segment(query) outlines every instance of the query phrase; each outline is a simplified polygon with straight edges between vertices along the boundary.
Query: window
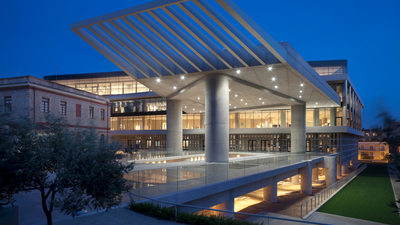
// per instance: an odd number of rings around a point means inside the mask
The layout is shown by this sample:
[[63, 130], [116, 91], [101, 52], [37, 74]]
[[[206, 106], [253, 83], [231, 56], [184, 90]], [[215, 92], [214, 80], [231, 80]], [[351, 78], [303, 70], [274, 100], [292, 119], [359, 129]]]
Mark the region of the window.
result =
[[45, 113], [48, 113], [49, 111], [49, 99], [46, 98], [42, 98], [41, 111]]
[[67, 103], [66, 102], [62, 102], [61, 100], [60, 105], [60, 114], [62, 115], [66, 115], [66, 111]]
[[76, 117], [81, 117], [81, 105], [80, 104], [76, 104]]
[[89, 107], [89, 118], [92, 119], [94, 118], [94, 108], [93, 107]]
[[10, 95], [9, 97], [5, 97], [5, 108], [9, 111], [11, 111], [12, 107], [12, 99]]
[[374, 149], [373, 145], [370, 145], [370, 150], [374, 150]]
[[373, 133], [373, 136], [377, 136], [377, 133]]
[[104, 120], [105, 118], [105, 110], [103, 109], [101, 109], [101, 120]]

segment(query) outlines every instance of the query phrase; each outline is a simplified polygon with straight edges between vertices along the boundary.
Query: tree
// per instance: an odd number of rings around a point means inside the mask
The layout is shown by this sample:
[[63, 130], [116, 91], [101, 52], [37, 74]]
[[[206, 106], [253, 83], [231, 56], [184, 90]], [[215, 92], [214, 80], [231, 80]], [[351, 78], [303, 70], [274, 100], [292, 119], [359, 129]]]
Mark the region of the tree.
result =
[[400, 144], [400, 123], [395, 121], [397, 120], [393, 117], [393, 116], [385, 107], [381, 107], [382, 110], [378, 113], [378, 118], [380, 118], [382, 123], [382, 131], [386, 136], [387, 137], [383, 140], [388, 143], [389, 147], [389, 152], [392, 153], [396, 153], [397, 149]]
[[[19, 131], [24, 134], [17, 135], [14, 131], [13, 143], [5, 146], [4, 152], [13, 152], [6, 157], [15, 157], [11, 160], [18, 160], [19, 164], [24, 172], [24, 181], [18, 180], [20, 186], [11, 188], [25, 190], [39, 189], [41, 195], [42, 207], [47, 219], [47, 224], [52, 224], [52, 213], [55, 208], [59, 208], [64, 214], [75, 216], [77, 212], [86, 208], [95, 209], [108, 209], [119, 204], [122, 199], [122, 193], [127, 191], [131, 188], [123, 178], [123, 175], [133, 169], [133, 164], [124, 165], [116, 160], [116, 152], [119, 147], [118, 143], [109, 143], [105, 140], [100, 140], [93, 130], [69, 130], [65, 119], [48, 116], [46, 124], [40, 132], [36, 129], [26, 129]], [[9, 124], [14, 123], [10, 120]]]

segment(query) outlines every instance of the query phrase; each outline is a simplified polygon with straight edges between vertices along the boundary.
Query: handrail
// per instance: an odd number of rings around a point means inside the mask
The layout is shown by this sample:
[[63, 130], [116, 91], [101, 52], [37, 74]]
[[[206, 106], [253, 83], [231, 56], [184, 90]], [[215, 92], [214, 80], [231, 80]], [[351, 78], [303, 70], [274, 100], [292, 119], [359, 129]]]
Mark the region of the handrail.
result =
[[244, 215], [260, 217], [267, 218], [268, 220], [268, 225], [269, 223], [269, 219], [283, 220], [286, 221], [303, 223], [312, 224], [327, 225], [327, 224], [302, 220], [297, 220], [293, 219], [283, 218], [269, 216], [254, 214], [244, 213], [231, 211], [215, 209], [204, 207], [191, 205], [176, 203], [168, 202], [160, 200], [158, 200], [144, 196], [132, 193], [128, 191], [127, 193], [129, 194], [131, 200], [133, 201], [132, 195], [158, 202], [165, 204], [174, 205], [175, 209], [175, 221], [177, 221], [177, 206], [189, 207], [201, 209], [205, 210], [209, 210], [227, 213]]
[[[348, 183], [364, 170], [367, 166], [366, 164], [365, 164], [337, 182], [333, 184], [324, 190], [320, 192], [308, 200], [304, 202], [301, 206], [301, 212], [300, 216], [303, 220], [304, 219], [310, 216], [317, 209], [332, 197], [339, 191]], [[303, 217], [303, 207], [305, 204], [305, 214]], [[310, 209], [308, 208], [309, 206], [310, 204]], [[314, 201], [314, 206], [313, 204]]]

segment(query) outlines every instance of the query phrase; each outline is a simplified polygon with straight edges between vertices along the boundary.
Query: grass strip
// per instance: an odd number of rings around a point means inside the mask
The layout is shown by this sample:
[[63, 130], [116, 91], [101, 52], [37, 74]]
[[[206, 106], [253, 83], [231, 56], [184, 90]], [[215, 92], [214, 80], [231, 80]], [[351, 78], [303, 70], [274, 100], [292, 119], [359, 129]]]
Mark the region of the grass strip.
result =
[[321, 212], [355, 218], [377, 222], [388, 224], [400, 224], [400, 218], [398, 213], [393, 213], [396, 209], [389, 207], [388, 204], [395, 201], [394, 195], [390, 179], [386, 165], [378, 164], [369, 164], [367, 168], [320, 208], [318, 211]]

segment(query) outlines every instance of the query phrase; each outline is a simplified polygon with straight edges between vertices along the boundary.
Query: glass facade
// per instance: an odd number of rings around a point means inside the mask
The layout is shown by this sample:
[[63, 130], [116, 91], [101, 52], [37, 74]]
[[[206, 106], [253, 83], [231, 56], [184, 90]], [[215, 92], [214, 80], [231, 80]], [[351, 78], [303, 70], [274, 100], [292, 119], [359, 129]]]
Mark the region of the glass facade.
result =
[[167, 106], [166, 100], [165, 100], [161, 98], [147, 98], [145, 99], [128, 100], [124, 101], [112, 101], [111, 104], [111, 116], [113, 116], [113, 114], [125, 114], [141, 112], [149, 112], [166, 111], [166, 104]]
[[[268, 110], [264, 111], [255, 111], [230, 113], [229, 118], [229, 128], [268, 128], [291, 127], [291, 110]], [[160, 115], [123, 116], [111, 117], [111, 130], [166, 130], [166, 114]], [[341, 110], [341, 108], [322, 108], [318, 109], [307, 109], [306, 114], [306, 127], [321, 126], [334, 126], [336, 125], [331, 123], [331, 112], [334, 111]], [[193, 114], [182, 114], [182, 129], [205, 129], [205, 113], [195, 113]], [[342, 123], [335, 123], [340, 127]], [[117, 106], [115, 109], [121, 110]], [[316, 123], [316, 118], [318, 118], [318, 123]], [[149, 109], [154, 109], [154, 107]]]
[[54, 82], [75, 88], [96, 94], [103, 95], [110, 95], [127, 94], [134, 93], [149, 92], [150, 90], [145, 86], [129, 76], [104, 77], [83, 78], [54, 80], [52, 81]]
[[319, 75], [324, 76], [322, 75], [327, 75], [340, 74], [347, 73], [347, 60], [332, 60], [328, 61], [310, 61], [308, 62]]

